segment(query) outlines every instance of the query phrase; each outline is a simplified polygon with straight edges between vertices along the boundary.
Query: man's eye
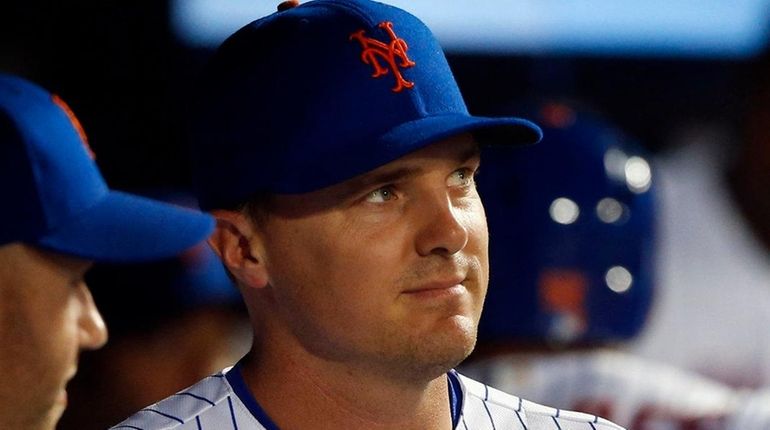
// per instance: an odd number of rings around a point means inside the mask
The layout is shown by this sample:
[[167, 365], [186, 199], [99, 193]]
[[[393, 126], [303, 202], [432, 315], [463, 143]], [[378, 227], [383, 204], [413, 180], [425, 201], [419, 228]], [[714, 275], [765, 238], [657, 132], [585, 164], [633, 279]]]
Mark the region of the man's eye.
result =
[[393, 188], [388, 186], [389, 187], [383, 187], [372, 192], [366, 197], [366, 201], [370, 203], [382, 203], [388, 201], [395, 200], [397, 197], [394, 192]]
[[449, 184], [451, 186], [468, 186], [473, 184], [474, 178], [473, 171], [467, 168], [462, 168], [457, 170], [450, 175]]

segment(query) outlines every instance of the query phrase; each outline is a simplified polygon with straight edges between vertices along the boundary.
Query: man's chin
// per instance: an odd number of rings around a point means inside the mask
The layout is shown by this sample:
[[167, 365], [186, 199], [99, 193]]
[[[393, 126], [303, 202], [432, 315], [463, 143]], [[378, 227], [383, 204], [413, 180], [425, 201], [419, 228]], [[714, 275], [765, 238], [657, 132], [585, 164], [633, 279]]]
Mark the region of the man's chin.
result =
[[59, 404], [57, 403], [51, 411], [48, 422], [48, 426], [43, 428], [54, 430], [58, 422], [61, 418], [66, 408], [66, 405]]
[[65, 411], [68, 402], [66, 390], [62, 389], [57, 395], [53, 403], [50, 407], [47, 412], [42, 418], [44, 419], [39, 428], [43, 430], [54, 430]]
[[36, 413], [33, 415], [11, 417], [12, 422], [16, 423], [12, 428], [17, 428], [29, 430], [55, 430], [55, 429], [65, 410], [66, 405], [58, 402], [56, 402], [42, 413]]
[[426, 338], [419, 340], [415, 343], [414, 355], [411, 361], [414, 365], [411, 370], [415, 373], [414, 377], [420, 377], [430, 380], [437, 378], [454, 368], [467, 358], [474, 349], [476, 340], [476, 324], [469, 317], [457, 316], [450, 319], [448, 327]]

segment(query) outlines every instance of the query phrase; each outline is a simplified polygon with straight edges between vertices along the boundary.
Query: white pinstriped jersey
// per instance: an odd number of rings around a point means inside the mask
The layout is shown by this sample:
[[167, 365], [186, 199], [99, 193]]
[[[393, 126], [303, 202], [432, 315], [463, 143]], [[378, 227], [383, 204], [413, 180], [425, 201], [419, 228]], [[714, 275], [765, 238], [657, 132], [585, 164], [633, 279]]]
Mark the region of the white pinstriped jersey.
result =
[[698, 375], [664, 364], [654, 362], [617, 351], [600, 349], [591, 351], [540, 354], [525, 353], [501, 355], [467, 364], [460, 369], [471, 376], [507, 391], [513, 391], [536, 401], [570, 409], [574, 408], [600, 414], [615, 422], [632, 429], [664, 430], [770, 430], [770, 389], [764, 392], [741, 392]]
[[[160, 402], [146, 408], [111, 429], [120, 430], [278, 430], [247, 389], [236, 366], [204, 379], [196, 384]], [[560, 410], [536, 404], [504, 393], [451, 371], [450, 377], [458, 381], [461, 389], [460, 412], [455, 430], [623, 430], [622, 428], [604, 419], [592, 415]]]

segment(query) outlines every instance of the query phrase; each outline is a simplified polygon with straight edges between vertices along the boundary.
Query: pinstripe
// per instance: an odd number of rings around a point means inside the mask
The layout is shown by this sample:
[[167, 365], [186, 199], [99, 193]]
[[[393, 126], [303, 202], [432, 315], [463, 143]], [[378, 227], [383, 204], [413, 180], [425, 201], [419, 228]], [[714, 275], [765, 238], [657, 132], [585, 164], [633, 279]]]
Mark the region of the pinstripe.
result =
[[465, 401], [462, 408], [463, 426], [458, 426], [458, 430], [465, 430], [479, 428], [498, 430], [544, 430], [548, 429], [557, 430], [575, 430], [579, 429], [592, 430], [625, 430], [594, 415], [583, 414], [561, 409], [553, 408], [527, 401], [517, 396], [509, 395], [490, 386], [459, 374], [460, 380], [463, 384]]
[[194, 417], [196, 418], [196, 422], [198, 429], [198, 430], [202, 430], [201, 422], [200, 421], [200, 417], [198, 416]]
[[552, 416], [552, 418], [558, 430], [561, 430], [561, 427], [558, 422], [555, 416]]
[[[520, 409], [514, 412], [516, 413], [518, 419], [522, 426], [523, 430], [528, 430], [528, 429], [522, 418], [520, 413]], [[521, 403], [519, 407], [521, 408]], [[521, 400], [519, 401], [521, 402]]]
[[487, 405], [488, 397], [489, 393], [487, 385], [484, 385], [485, 393], [484, 399], [482, 403], [486, 411], [490, 421], [493, 430], [496, 430], [495, 422]]
[[174, 394], [174, 396], [180, 396], [184, 395], [189, 396], [202, 401], [207, 402], [210, 406], [215, 406], [215, 403], [210, 400], [200, 396], [187, 392], [182, 392]]
[[230, 411], [234, 430], [238, 430], [238, 427], [232, 401], [231, 396], [228, 396], [227, 398]]
[[490, 411], [485, 401], [483, 404], [489, 418], [493, 430], [496, 430], [496, 427]]
[[127, 429], [140, 430], [144, 430], [144, 429], [137, 427], [129, 425], [120, 425], [112, 428], [113, 429]]
[[179, 418], [172, 415], [161, 412], [157, 410], [146, 408], [139, 411], [140, 412], [153, 412], [155, 413], [176, 421], [180, 423], [180, 424], [184, 424], [184, 421]]

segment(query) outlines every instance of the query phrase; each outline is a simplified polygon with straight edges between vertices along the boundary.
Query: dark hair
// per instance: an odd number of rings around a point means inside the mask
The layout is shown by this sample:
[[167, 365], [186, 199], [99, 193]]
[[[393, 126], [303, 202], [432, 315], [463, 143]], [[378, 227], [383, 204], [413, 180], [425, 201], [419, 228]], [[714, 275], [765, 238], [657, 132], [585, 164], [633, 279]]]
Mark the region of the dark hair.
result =
[[259, 192], [254, 194], [245, 201], [240, 203], [230, 210], [243, 213], [256, 225], [260, 225], [267, 217], [270, 211], [273, 195], [266, 192]]

